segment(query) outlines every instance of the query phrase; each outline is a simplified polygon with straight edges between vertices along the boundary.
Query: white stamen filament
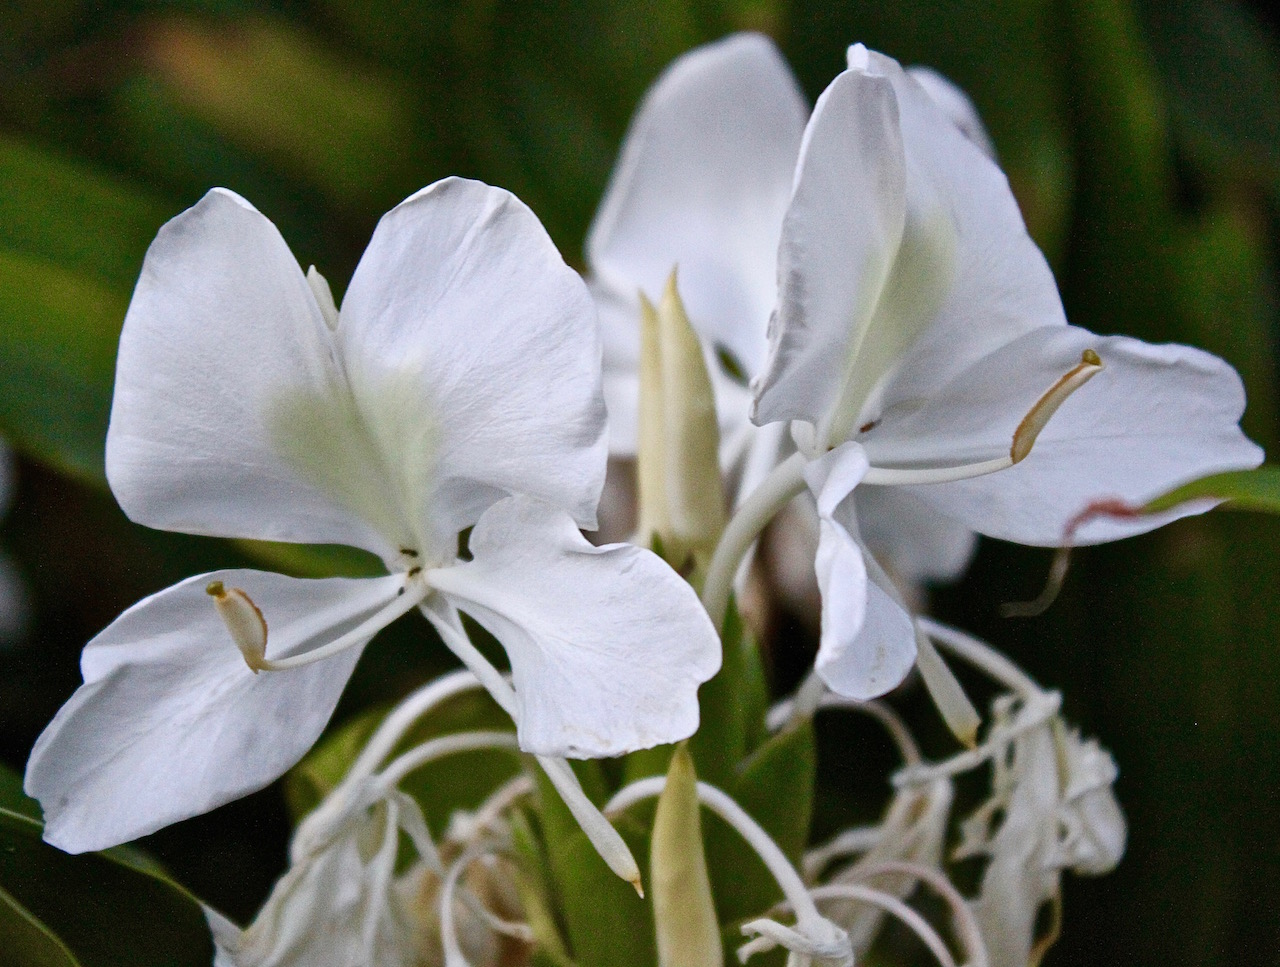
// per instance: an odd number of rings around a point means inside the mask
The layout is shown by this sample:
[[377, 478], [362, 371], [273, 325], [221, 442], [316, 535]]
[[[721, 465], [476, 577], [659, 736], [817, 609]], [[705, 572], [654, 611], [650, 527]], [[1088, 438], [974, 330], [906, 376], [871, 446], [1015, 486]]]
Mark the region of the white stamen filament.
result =
[[940, 467], [904, 468], [869, 467], [862, 480], [863, 484], [891, 486], [947, 483], [974, 478], [1007, 469], [1016, 462], [1010, 457], [1001, 457], [964, 465]]
[[[900, 716], [889, 706], [878, 700], [860, 700], [849, 698], [827, 691], [819, 697], [818, 709], [840, 709], [865, 713], [880, 722], [899, 750], [906, 764], [921, 762], [922, 756], [918, 746]], [[766, 717], [766, 727], [772, 732], [779, 731], [799, 716], [800, 704], [794, 699], [784, 699], [770, 708]]]
[[[493, 842], [478, 841], [469, 845], [450, 867], [442, 883], [439, 898], [440, 931], [445, 967], [470, 967], [459, 942], [454, 911], [460, 877], [472, 863], [497, 853]], [[467, 905], [492, 931], [513, 937], [526, 943], [533, 943], [535, 938], [532, 929], [528, 924], [506, 920], [494, 914], [473, 898], [466, 898]]]
[[452, 615], [441, 613], [429, 607], [422, 607], [422, 612], [437, 630], [443, 641], [481, 683], [485, 689], [503, 710], [514, 720], [518, 720], [518, 702], [514, 690], [503, 674], [497, 670], [471, 642], [459, 620], [455, 620]]
[[945, 943], [927, 920], [904, 902], [891, 894], [856, 884], [830, 884], [813, 888], [812, 895], [815, 900], [830, 899], [849, 899], [864, 902], [880, 908], [895, 917], [919, 937], [942, 967], [956, 967], [955, 961]]
[[996, 756], [1012, 741], [1024, 733], [1043, 725], [1060, 711], [1061, 697], [1057, 692], [1043, 692], [1029, 698], [1012, 723], [989, 736], [981, 745], [958, 754], [940, 763], [906, 766], [890, 779], [895, 787], [920, 786], [941, 778], [954, 776], [974, 769]]
[[[827, 923], [814, 904], [802, 879], [778, 845], [738, 803], [719, 789], [700, 781], [696, 784], [699, 802], [719, 816], [735, 829], [762, 860], [796, 913], [798, 928], [803, 931], [817, 923]], [[652, 776], [635, 782], [621, 789], [605, 807], [605, 814], [618, 813], [643, 800], [660, 796], [665, 786], [666, 776]]]
[[857, 871], [861, 879], [870, 879], [882, 875], [906, 874], [930, 885], [947, 904], [953, 915], [956, 932], [968, 955], [967, 967], [988, 967], [989, 958], [979, 925], [970, 905], [946, 876], [936, 869], [925, 865], [897, 860], [887, 860]]
[[451, 734], [430, 740], [408, 751], [396, 759], [379, 774], [373, 786], [373, 795], [382, 796], [394, 788], [411, 772], [436, 760], [464, 752], [495, 749], [519, 752], [515, 733], [500, 731], [473, 731]]
[[480, 682], [472, 672], [463, 668], [431, 682], [407, 696], [383, 721], [368, 741], [348, 772], [346, 781], [361, 780], [371, 774], [392, 751], [411, 727], [420, 719], [453, 697], [481, 687]]
[[387, 800], [382, 841], [365, 875], [371, 882], [362, 937], [368, 962], [373, 964], [378, 938], [379, 918], [387, 908], [387, 897], [394, 871], [399, 839], [399, 816], [400, 804], [394, 800]]
[[844, 830], [824, 844], [806, 851], [802, 859], [801, 867], [804, 878], [809, 882], [816, 880], [821, 873], [836, 860], [867, 853], [881, 841], [884, 835], [882, 827], [878, 825], [858, 827]]
[[[424, 582], [409, 582], [401, 594], [350, 631], [325, 645], [300, 654], [278, 659], [266, 659], [260, 656], [265, 653], [267, 638], [267, 623], [247, 594], [239, 589], [224, 590], [220, 582], [213, 582], [206, 590], [214, 600], [215, 607], [250, 668], [256, 673], [260, 671], [279, 671], [303, 666], [332, 657], [352, 647], [362, 645], [397, 618], [411, 610], [431, 591]], [[259, 641], [249, 609], [257, 613], [261, 631], [261, 652], [257, 650]]]

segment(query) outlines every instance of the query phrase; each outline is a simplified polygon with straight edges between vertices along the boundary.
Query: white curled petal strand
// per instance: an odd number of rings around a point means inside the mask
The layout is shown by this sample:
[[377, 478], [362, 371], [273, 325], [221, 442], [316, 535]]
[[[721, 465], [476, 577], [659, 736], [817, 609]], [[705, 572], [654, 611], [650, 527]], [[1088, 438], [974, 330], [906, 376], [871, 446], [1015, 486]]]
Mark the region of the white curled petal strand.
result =
[[565, 514], [537, 501], [518, 496], [492, 506], [476, 525], [469, 542], [474, 561], [428, 573], [431, 584], [495, 635], [509, 654], [518, 705], [518, 731], [521, 749], [542, 755], [580, 757], [615, 755], [688, 737], [698, 724], [697, 687], [719, 670], [720, 643], [693, 590], [655, 554], [629, 545], [591, 546]]
[[391, 472], [393, 487], [422, 536], [443, 540], [476, 521], [485, 508], [512, 492], [535, 496], [568, 511], [581, 526], [592, 527], [604, 479], [607, 445], [600, 371], [601, 348], [595, 308], [581, 278], [565, 264], [536, 216], [510, 192], [465, 179], [447, 178], [420, 191], [383, 216], [343, 298], [339, 336], [355, 401]]
[[851, 495], [867, 469], [866, 455], [857, 443], [848, 443], [805, 467], [805, 477], [817, 501], [819, 516], [819, 541], [815, 564], [822, 601], [822, 628], [815, 669], [831, 689], [848, 698], [865, 699], [877, 697], [898, 685], [910, 670], [917, 651], [910, 617], [890, 595], [869, 578], [852, 513]]
[[902, 240], [906, 215], [906, 164], [893, 89], [886, 77], [848, 70], [837, 77], [818, 100], [804, 136], [791, 203], [784, 221], [778, 255], [778, 303], [769, 325], [769, 358], [753, 385], [755, 397], [752, 418], [758, 424], [797, 418], [818, 426], [827, 417], [839, 399], [850, 366], [876, 310]]
[[45, 839], [70, 853], [101, 849], [145, 835], [171, 823], [197, 815], [267, 785], [296, 763], [314, 742], [326, 724], [364, 647], [354, 647], [325, 661], [287, 671], [253, 674], [204, 589], [211, 580], [244, 589], [264, 614], [268, 629], [268, 658], [288, 657], [327, 643], [395, 599], [401, 578], [300, 580], [258, 571], [223, 571], [194, 577], [135, 604], [87, 645], [80, 662], [85, 682], [38, 738], [28, 763], [24, 788], [45, 807]]
[[277, 229], [244, 199], [224, 189], [214, 189], [192, 208], [168, 222], [151, 245], [122, 330], [106, 456], [107, 476], [116, 497], [130, 519], [156, 528], [217, 536], [356, 545], [383, 555], [389, 548], [375, 525], [362, 520], [364, 507], [331, 492], [299, 455], [304, 444], [290, 443], [317, 421], [302, 420], [312, 400], [327, 400], [324, 453], [331, 464], [340, 464], [351, 495], [377, 489], [368, 444], [345, 404], [347, 391], [328, 328], [312, 290]]
[[1150, 530], [1179, 516], [1208, 509], [1202, 501], [1165, 514], [1117, 519], [1104, 516], [1084, 522], [1072, 536], [1066, 532], [1074, 517], [1099, 500], [1137, 506], [1186, 481], [1220, 471], [1253, 467], [1262, 461], [1262, 451], [1243, 436], [1237, 424], [1244, 407], [1244, 391], [1235, 370], [1218, 358], [1189, 346], [1148, 344], [1125, 337], [1100, 337], [1074, 326], [1038, 328], [987, 356], [938, 390], [926, 405], [907, 413], [887, 411], [878, 425], [861, 438], [874, 465], [957, 463], [1007, 454], [1018, 423], [1048, 385], [1079, 363], [1083, 350], [1097, 351], [1103, 368], [1065, 402], [1040, 433], [1029, 455], [1016, 465], [986, 477], [906, 488], [906, 492], [981, 533], [1026, 544], [1056, 546], [1069, 536], [1075, 544], [1096, 543]]
[[[656, 300], [673, 268], [678, 266], [681, 292], [694, 327], [705, 341], [727, 348], [750, 374], [763, 363], [766, 322], [775, 297], [774, 270], [778, 238], [791, 190], [792, 175], [808, 112], [806, 101], [777, 48], [763, 35], [739, 34], [690, 52], [672, 63], [650, 90], [632, 122], [611, 181], [587, 239], [587, 259], [598, 285], [634, 305], [639, 290]], [[629, 320], [629, 331], [637, 330], [638, 305]]]

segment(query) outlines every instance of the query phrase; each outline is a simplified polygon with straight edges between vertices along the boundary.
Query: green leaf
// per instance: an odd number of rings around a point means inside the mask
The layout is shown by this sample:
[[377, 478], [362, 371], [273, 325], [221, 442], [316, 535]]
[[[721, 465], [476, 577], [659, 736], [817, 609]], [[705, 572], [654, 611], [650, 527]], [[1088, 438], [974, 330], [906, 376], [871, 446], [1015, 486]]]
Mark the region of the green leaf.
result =
[[[42, 960], [19, 961], [19, 965], [78, 964], [88, 967], [197, 967], [207, 967], [213, 957], [212, 943], [199, 901], [171, 880], [140, 868], [109, 853], [69, 856], [41, 841], [41, 824], [18, 813], [0, 808], [0, 888], [11, 902], [0, 930], [0, 936], [19, 935]], [[60, 944], [73, 959], [50, 959]], [[27, 914], [25, 927], [17, 922], [14, 904]], [[47, 935], [44, 941], [36, 939], [36, 931]]]
[[[649, 906], [637, 896], [633, 888], [608, 869], [543, 772], [534, 766], [538, 790], [538, 813], [549, 867], [573, 960], [584, 967], [652, 967], [656, 960], [652, 921]], [[616, 825], [634, 854], [641, 863], [650, 853], [646, 827], [625, 817]], [[604, 786], [597, 761], [574, 762], [575, 770], [588, 794]]]
[[67, 947], [35, 917], [4, 890], [0, 887], [0, 949], [6, 951], [7, 962], [14, 967], [80, 967], [79, 963]]
[[727, 789], [736, 779], [736, 770], [765, 734], [764, 720], [768, 702], [767, 687], [758, 648], [740, 616], [735, 601], [731, 600], [727, 609], [722, 637], [723, 659], [720, 672], [699, 690], [700, 728], [690, 741], [690, 749], [699, 774], [707, 783]]
[[1254, 470], [1229, 472], [1213, 475], [1188, 483], [1152, 500], [1141, 509], [1149, 514], [1170, 509], [1189, 501], [1208, 498], [1225, 501], [1226, 509], [1233, 509], [1280, 513], [1280, 467], [1264, 466]]
[[42, 821], [42, 811], [38, 802], [24, 794], [22, 777], [5, 765], [0, 764], [0, 808], [13, 812], [38, 822]]

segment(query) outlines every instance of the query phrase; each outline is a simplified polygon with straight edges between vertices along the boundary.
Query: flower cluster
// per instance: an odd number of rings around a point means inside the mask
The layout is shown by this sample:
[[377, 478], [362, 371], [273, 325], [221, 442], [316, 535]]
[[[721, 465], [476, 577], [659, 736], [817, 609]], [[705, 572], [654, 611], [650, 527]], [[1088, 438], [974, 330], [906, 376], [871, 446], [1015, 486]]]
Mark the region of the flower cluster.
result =
[[[860, 962], [889, 916], [914, 933], [940, 963], [1025, 967], [1047, 941], [1041, 908], [1058, 909], [1062, 870], [1102, 874], [1120, 860], [1126, 836], [1110, 755], [1063, 724], [1059, 700], [983, 643], [917, 614], [917, 584], [962, 572], [979, 534], [1044, 547], [1115, 540], [1206, 506], [1122, 519], [1088, 514], [1102, 504], [1134, 506], [1205, 473], [1256, 466], [1262, 453], [1239, 432], [1244, 393], [1232, 368], [1200, 350], [1093, 334], [1067, 323], [1050, 268], [1030, 237], [972, 104], [944, 79], [856, 45], [811, 112], [775, 47], [761, 36], [736, 36], [683, 56], [658, 81], [639, 110], [587, 242], [587, 278], [566, 266], [533, 213], [507, 191], [454, 177], [426, 187], [383, 217], [338, 307], [322, 275], [303, 271], [272, 224], [240, 196], [219, 188], [163, 227], [148, 253], [123, 329], [106, 454], [110, 487], [133, 521], [190, 534], [359, 547], [383, 561], [385, 577], [308, 579], [232, 569], [194, 576], [131, 607], [85, 647], [82, 684], [32, 749], [25, 787], [44, 806], [47, 841], [73, 853], [123, 843], [261, 788], [297, 764], [321, 735], [360, 656], [382, 627], [416, 609], [465, 668], [412, 693], [382, 721], [325, 800], [298, 825], [287, 872], [248, 929], [208, 911], [221, 965], [525, 964], [538, 950], [557, 963], [573, 956], [557, 926], [556, 896], [531, 869], [532, 814], [553, 790], [607, 866], [641, 890], [640, 868], [611, 818], [650, 826], [654, 923], [663, 964], [722, 964], [721, 931], [698, 830], [700, 807], [737, 831], [773, 876], [781, 902], [742, 922], [742, 958], [783, 946], [792, 965]], [[702, 707], [703, 718], [748, 704], [729, 666], [729, 631], [758, 538], [786, 510], [821, 593], [821, 635], [813, 674], [751, 729], [786, 737], [827, 707], [853, 708], [883, 721], [905, 758], [883, 819], [792, 859], [727, 790], [695, 779], [689, 749], [629, 755], [686, 740], [699, 729], [699, 687], [715, 676], [729, 703]], [[405, 779], [456, 752], [528, 755], [484, 800], [433, 832]], [[884, 696], [916, 670], [965, 751], [929, 764]], [[445, 733], [405, 747], [414, 726], [460, 693], [481, 690], [510, 718], [511, 729]], [[610, 797], [585, 789], [567, 760], [630, 756]], [[1000, 692], [985, 723], [941, 653], [984, 671]], [[964, 771], [988, 776], [989, 799], [954, 829], [953, 778]], [[937, 893], [951, 917], [951, 944], [910, 901], [918, 885]], [[638, 521], [632, 543], [589, 543], [602, 515]], [[635, 475], [638, 507], [603, 504], [607, 475]], [[977, 897], [966, 899], [948, 877], [952, 862], [983, 862]], [[486, 657], [464, 615], [502, 645], [505, 668]], [[639, 803], [660, 797], [652, 824]]]

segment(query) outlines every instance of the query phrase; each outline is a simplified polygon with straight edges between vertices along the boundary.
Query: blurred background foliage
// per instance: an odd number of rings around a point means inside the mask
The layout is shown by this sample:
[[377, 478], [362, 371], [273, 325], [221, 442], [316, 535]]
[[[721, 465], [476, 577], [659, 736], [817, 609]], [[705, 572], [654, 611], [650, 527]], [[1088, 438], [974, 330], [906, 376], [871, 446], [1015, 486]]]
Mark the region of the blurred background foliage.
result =
[[[78, 649], [128, 604], [193, 572], [269, 557], [300, 573], [312, 563], [308, 555], [145, 531], [125, 521], [104, 485], [102, 455], [118, 330], [146, 247], [160, 225], [216, 184], [235, 188], [275, 221], [303, 264], [314, 263], [342, 290], [379, 215], [420, 186], [454, 173], [510, 188], [538, 213], [571, 263], [580, 264], [581, 243], [634, 105], [665, 64], [686, 48], [741, 28], [775, 36], [812, 98], [841, 67], [845, 46], [855, 40], [942, 71], [971, 93], [988, 125], [1032, 232], [1053, 262], [1071, 320], [1096, 331], [1195, 343], [1229, 359], [1248, 383], [1247, 433], [1274, 454], [1277, 437], [1277, 207], [1280, 202], [1280, 45], [1267, 7], [1219, 0], [907, 0], [878, 4], [790, 0], [544, 0], [280, 0], [274, 4], [244, 0], [17, 0], [0, 6], [0, 432], [16, 451], [15, 491], [0, 542], [25, 587], [27, 622], [0, 645], [0, 758], [18, 772], [36, 735], [78, 683]], [[1280, 606], [1280, 525], [1274, 518], [1221, 512], [1117, 545], [1078, 553], [1064, 595], [1045, 617], [1016, 622], [998, 618], [999, 602], [1035, 596], [1049, 554], [985, 541], [969, 577], [934, 594], [934, 611], [1005, 648], [1045, 684], [1064, 690], [1068, 714], [1115, 751], [1132, 839], [1120, 871], [1100, 881], [1067, 881], [1066, 935], [1047, 963], [1272, 964], [1280, 957]], [[150, 838], [143, 845], [186, 887], [242, 921], [253, 913], [284, 864], [289, 817], [281, 785]], [[813, 836], [875, 815], [892, 753], [874, 730], [834, 717], [820, 728]], [[369, 650], [334, 722], [337, 727], [408, 690], [444, 664], [443, 649], [425, 644], [426, 623], [399, 622]], [[162, 904], [176, 886], [123, 860], [77, 867], [99, 898], [117, 888], [130, 902], [81, 917], [127, 917]], [[774, 690], [790, 686], [812, 654], [812, 631], [799, 616], [775, 614], [768, 655]], [[40, 932], [0, 933], [0, 945], [24, 942], [34, 964], [71, 964]], [[901, 697], [939, 751], [946, 742], [919, 694]], [[58, 864], [31, 846], [3, 863]], [[1, 782], [0, 806], [30, 808]], [[140, 908], [138, 888], [164, 894]]]

